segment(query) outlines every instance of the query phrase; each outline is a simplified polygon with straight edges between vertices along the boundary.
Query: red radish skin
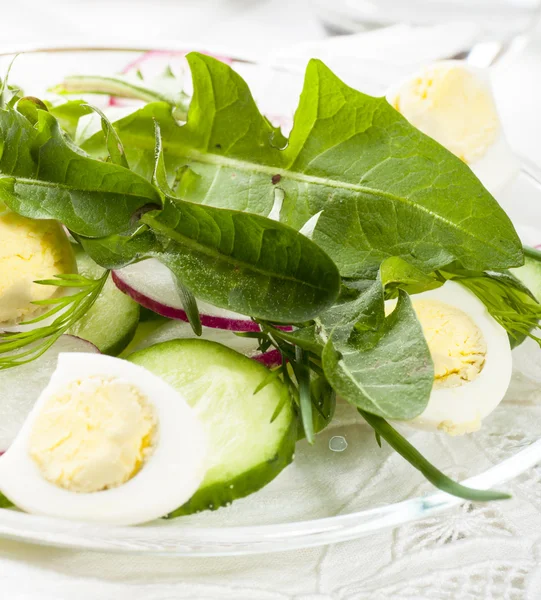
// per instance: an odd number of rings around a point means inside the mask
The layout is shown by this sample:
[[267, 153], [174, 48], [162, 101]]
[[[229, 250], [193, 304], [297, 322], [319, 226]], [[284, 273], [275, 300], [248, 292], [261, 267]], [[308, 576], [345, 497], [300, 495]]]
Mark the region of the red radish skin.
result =
[[274, 349], [261, 354], [252, 356], [251, 358], [256, 361], [268, 367], [273, 367], [278, 365], [282, 363], [282, 359], [281, 355], [279, 351]]
[[[128, 295], [142, 306], [164, 317], [177, 320], [188, 321], [185, 311], [161, 303], [136, 290], [127, 284], [117, 273], [113, 271], [112, 276], [114, 283], [120, 290]], [[201, 314], [200, 316], [202, 325], [208, 327], [228, 330], [230, 331], [249, 332], [260, 331], [259, 325], [253, 321], [248, 319], [242, 320], [235, 320], [217, 316]]]

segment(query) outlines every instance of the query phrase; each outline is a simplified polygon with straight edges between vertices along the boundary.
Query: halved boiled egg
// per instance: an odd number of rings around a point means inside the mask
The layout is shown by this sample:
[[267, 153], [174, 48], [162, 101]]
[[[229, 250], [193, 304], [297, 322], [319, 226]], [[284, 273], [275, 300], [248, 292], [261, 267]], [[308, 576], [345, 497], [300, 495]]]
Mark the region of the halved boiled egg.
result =
[[492, 194], [502, 189], [518, 173], [519, 165], [504, 135], [492, 92], [488, 71], [473, 67], [462, 60], [437, 61], [392, 88], [387, 95], [388, 102], [417, 128], [437, 141], [468, 164], [472, 170]]
[[[443, 431], [451, 435], [459, 435], [476, 431], [481, 427], [481, 421], [496, 408], [503, 398], [509, 386], [512, 372], [512, 357], [508, 335], [488, 312], [485, 306], [471, 291], [454, 281], [447, 281], [442, 287], [411, 296], [412, 304], [422, 327], [434, 364], [434, 383], [429, 402], [423, 413], [407, 423], [417, 428], [434, 431]], [[386, 311], [391, 312], [396, 301], [386, 301]]]
[[120, 525], [138, 524], [163, 516], [185, 503], [199, 487], [205, 474], [206, 439], [201, 423], [183, 397], [168, 384], [142, 367], [120, 359], [102, 355], [65, 353], [59, 355], [57, 368], [35, 405], [13, 443], [0, 459], [0, 491], [18, 507], [28, 512], [50, 516]]
[[47, 220], [36, 220], [24, 217], [8, 210], [0, 202], [0, 329], [6, 329], [21, 322], [35, 318], [45, 310], [34, 302], [43, 301], [60, 294], [62, 290], [54, 286], [47, 286], [34, 283], [38, 280], [50, 279], [59, 274], [76, 273], [77, 269], [74, 253], [69, 240], [61, 225], [57, 221]]

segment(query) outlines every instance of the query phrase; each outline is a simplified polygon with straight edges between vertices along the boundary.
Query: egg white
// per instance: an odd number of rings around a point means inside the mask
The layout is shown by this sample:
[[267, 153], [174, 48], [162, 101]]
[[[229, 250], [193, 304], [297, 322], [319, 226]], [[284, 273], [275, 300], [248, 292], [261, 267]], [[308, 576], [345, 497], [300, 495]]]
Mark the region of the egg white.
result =
[[[499, 132], [497, 137], [490, 147], [488, 147], [483, 156], [467, 164], [481, 182], [491, 194], [496, 194], [508, 185], [520, 172], [520, 163], [511, 148], [505, 136], [502, 125], [499, 119]], [[443, 66], [458, 66], [475, 75], [488, 95], [494, 102], [494, 96], [488, 70], [475, 67], [461, 60], [442, 60], [435, 64]], [[388, 101], [392, 106], [400, 90], [407, 83], [424, 75], [425, 70], [423, 69], [405, 78], [396, 84], [390, 87], [386, 95]]]
[[476, 378], [458, 387], [433, 389], [427, 406], [422, 414], [406, 423], [416, 428], [431, 431], [444, 430], [454, 435], [473, 431], [479, 428], [482, 420], [488, 416], [499, 404], [505, 395], [510, 383], [512, 372], [512, 359], [510, 343], [507, 333], [488, 312], [485, 306], [471, 291], [454, 281], [447, 281], [442, 287], [415, 295], [411, 297], [413, 303], [419, 300], [436, 300], [457, 308], [467, 314], [481, 331], [486, 342], [487, 350], [484, 366]]
[[520, 171], [520, 162], [512, 151], [507, 140], [501, 131], [496, 140], [487, 150], [484, 156], [468, 165], [477, 177], [490, 193], [497, 196], [500, 192], [514, 180]]
[[[27, 512], [54, 517], [119, 525], [131, 525], [146, 522], [163, 516], [185, 503], [199, 487], [205, 474], [206, 439], [202, 424], [182, 396], [168, 384], [142, 367], [123, 360], [103, 355], [59, 354], [58, 366], [45, 390], [41, 394], [14, 442], [0, 459], [0, 491], [18, 507]], [[46, 480], [29, 453], [29, 438], [35, 421], [47, 400], [73, 380], [89, 378], [93, 376], [115, 377], [129, 382], [138, 387], [155, 409], [158, 421], [158, 438], [153, 452], [137, 474], [121, 486], [93, 493], [77, 493], [58, 486]]]

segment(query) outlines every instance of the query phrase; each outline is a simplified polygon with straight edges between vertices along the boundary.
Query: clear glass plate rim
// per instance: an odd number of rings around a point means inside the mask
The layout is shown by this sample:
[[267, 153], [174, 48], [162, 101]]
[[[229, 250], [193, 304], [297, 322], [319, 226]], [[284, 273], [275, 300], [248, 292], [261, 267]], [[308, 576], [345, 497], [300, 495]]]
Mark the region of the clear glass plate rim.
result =
[[[0, 536], [44, 544], [110, 551], [163, 553], [184, 556], [214, 556], [251, 554], [291, 550], [355, 539], [376, 530], [392, 527], [440, 513], [465, 502], [444, 492], [436, 492], [428, 495], [358, 512], [319, 519], [271, 525], [212, 528], [152, 526], [132, 527], [110, 527], [25, 514], [7, 509], [0, 509]], [[482, 473], [466, 480], [463, 484], [482, 489], [486, 489], [506, 482], [518, 476], [541, 461], [541, 439], [528, 447]]]
[[[136, 552], [188, 556], [208, 556], [241, 555], [291, 550], [355, 539], [376, 530], [388, 528], [437, 514], [461, 504], [463, 500], [442, 492], [435, 492], [428, 495], [352, 513], [310, 520], [268, 525], [210, 528], [189, 526], [176, 526], [108, 527], [96, 524], [70, 521], [28, 514], [8, 509], [0, 509], [0, 536], [46, 545], [117, 552]], [[239, 57], [233, 58], [228, 50], [199, 44], [166, 42], [149, 48], [142, 45], [118, 46], [52, 46], [37, 44], [23, 44], [0, 50], [0, 57], [17, 53], [126, 52], [185, 52], [195, 49], [227, 57], [236, 62], [257, 63], [250, 59]], [[465, 481], [465, 485], [485, 489], [510, 481], [541, 461], [541, 439], [485, 471]], [[541, 170], [527, 160], [521, 159], [523, 173], [541, 186]]]

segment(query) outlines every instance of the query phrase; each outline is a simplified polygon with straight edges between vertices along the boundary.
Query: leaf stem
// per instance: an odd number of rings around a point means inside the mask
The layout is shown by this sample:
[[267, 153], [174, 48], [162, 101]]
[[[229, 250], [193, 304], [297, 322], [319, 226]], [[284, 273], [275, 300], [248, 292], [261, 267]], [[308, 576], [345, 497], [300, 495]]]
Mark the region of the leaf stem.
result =
[[314, 444], [313, 410], [310, 386], [310, 374], [307, 365], [307, 358], [302, 348], [296, 346], [295, 353], [296, 363], [292, 363], [298, 383], [299, 399], [299, 404], [302, 422], [307, 442], [310, 444]]
[[524, 246], [523, 249], [524, 255], [535, 260], [539, 262], [541, 262], [541, 250], [528, 246]]
[[421, 472], [426, 479], [439, 489], [454, 496], [468, 500], [484, 502], [495, 500], [509, 499], [511, 495], [495, 491], [471, 489], [456, 482], [441, 472], [426, 459], [400, 434], [386, 421], [382, 418], [371, 414], [359, 409], [360, 414], [381, 438], [385, 439], [390, 446], [415, 468]]

